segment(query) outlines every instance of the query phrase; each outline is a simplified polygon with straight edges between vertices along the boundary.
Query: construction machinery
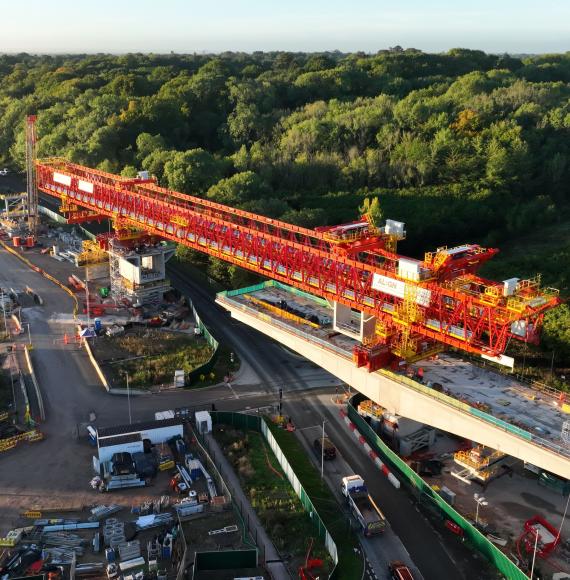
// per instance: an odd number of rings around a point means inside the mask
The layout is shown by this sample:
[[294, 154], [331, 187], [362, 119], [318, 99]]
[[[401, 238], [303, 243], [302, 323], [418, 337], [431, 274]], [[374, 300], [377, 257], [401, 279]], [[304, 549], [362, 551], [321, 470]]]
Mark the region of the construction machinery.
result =
[[[181, 244], [328, 300], [334, 306], [334, 329], [357, 339], [353, 357], [356, 365], [372, 371], [392, 363], [396, 357], [411, 362], [431, 355], [448, 346], [481, 356], [501, 364], [512, 365], [512, 359], [503, 356], [510, 339], [537, 342], [545, 312], [561, 303], [557, 290], [541, 287], [539, 277], [528, 280], [514, 278], [497, 282], [477, 276], [477, 269], [499, 251], [473, 244], [439, 248], [426, 254], [421, 261], [396, 254], [397, 242], [406, 237], [405, 224], [389, 219], [383, 227], [374, 226], [367, 217], [345, 225], [308, 229], [160, 187], [154, 178], [142, 171], [137, 178], [126, 178], [75, 164], [58, 157], [35, 162], [38, 190], [61, 200], [63, 210], [71, 221], [110, 218], [120, 240], [137, 231]], [[344, 321], [356, 312], [361, 318], [360, 330], [354, 331]]]

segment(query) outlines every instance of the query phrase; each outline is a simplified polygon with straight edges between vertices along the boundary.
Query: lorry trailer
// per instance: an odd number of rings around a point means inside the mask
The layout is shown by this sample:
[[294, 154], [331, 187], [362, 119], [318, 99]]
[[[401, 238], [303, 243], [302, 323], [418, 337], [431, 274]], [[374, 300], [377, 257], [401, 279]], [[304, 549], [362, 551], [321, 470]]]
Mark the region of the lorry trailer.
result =
[[363, 479], [358, 475], [352, 475], [342, 478], [341, 491], [348, 503], [354, 516], [359, 523], [365, 536], [369, 537], [383, 532], [386, 527], [386, 518], [370, 496]]

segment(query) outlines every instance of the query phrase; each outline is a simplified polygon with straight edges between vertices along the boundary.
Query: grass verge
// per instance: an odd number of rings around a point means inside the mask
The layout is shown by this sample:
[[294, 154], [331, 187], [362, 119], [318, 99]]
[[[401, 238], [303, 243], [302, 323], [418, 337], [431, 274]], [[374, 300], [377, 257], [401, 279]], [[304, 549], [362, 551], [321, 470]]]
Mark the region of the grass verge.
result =
[[338, 580], [350, 580], [362, 577], [363, 563], [355, 551], [358, 546], [358, 540], [345, 516], [339, 508], [339, 504], [328, 486], [320, 477], [319, 473], [307, 458], [306, 451], [293, 433], [285, 431], [268, 421], [271, 431], [316, 509], [336, 544], [338, 552], [339, 561], [335, 576]]
[[215, 430], [215, 435], [239, 477], [241, 485], [269, 536], [286, 561], [291, 572], [296, 575], [297, 568], [304, 562], [310, 538], [314, 537], [315, 541], [312, 552], [312, 557], [321, 558], [330, 564], [330, 559], [326, 551], [323, 541], [316, 538], [315, 529], [310, 518], [283, 472], [277, 460], [262, 434], [252, 430], [244, 431], [228, 426], [218, 425]]

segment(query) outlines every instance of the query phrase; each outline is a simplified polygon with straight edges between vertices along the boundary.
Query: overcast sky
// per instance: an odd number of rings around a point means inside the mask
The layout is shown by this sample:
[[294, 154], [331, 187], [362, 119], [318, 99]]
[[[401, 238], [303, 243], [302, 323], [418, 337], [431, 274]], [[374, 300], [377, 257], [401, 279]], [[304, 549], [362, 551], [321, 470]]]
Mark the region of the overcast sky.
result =
[[0, 0], [0, 52], [203, 52], [271, 50], [310, 51], [332, 50], [373, 52], [396, 45], [437, 53], [455, 47], [480, 49], [491, 52], [530, 53], [570, 51], [570, 0], [482, 0], [467, 2], [463, 0], [245, 0], [49, 0]]

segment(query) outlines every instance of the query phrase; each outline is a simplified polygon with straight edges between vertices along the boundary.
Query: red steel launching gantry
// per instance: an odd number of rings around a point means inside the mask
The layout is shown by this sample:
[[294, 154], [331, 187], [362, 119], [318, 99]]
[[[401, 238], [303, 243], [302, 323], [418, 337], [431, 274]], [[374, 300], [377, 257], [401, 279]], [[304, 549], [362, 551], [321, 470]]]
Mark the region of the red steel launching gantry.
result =
[[439, 248], [420, 261], [396, 254], [396, 243], [405, 237], [404, 224], [390, 220], [380, 229], [365, 218], [350, 224], [312, 229], [300, 227], [160, 187], [153, 178], [124, 178], [56, 158], [37, 161], [37, 185], [40, 190], [61, 200], [63, 210], [73, 222], [112, 218], [116, 229], [136, 229], [176, 242], [326, 299], [348, 312], [355, 310], [367, 318], [367, 332], [354, 354], [355, 363], [373, 370], [386, 363], [388, 357], [394, 355], [407, 360], [416, 360], [434, 352], [437, 346], [447, 345], [472, 353], [500, 359], [510, 339], [536, 341], [545, 311], [561, 303], [557, 290], [540, 288], [540, 279], [496, 282], [476, 276], [477, 269], [498, 252], [472, 243], [452, 248]]

